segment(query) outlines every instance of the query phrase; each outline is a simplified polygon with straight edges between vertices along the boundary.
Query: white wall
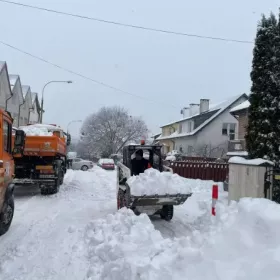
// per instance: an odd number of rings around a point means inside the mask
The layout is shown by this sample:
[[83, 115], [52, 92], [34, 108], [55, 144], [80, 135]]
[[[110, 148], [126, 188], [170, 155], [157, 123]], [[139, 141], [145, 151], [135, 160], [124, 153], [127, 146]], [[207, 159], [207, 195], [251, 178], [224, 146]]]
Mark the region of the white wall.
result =
[[2, 70], [0, 68], [0, 108], [5, 109], [6, 105], [6, 100], [11, 96], [11, 92], [8, 77], [7, 68], [5, 67], [3, 67]]
[[35, 109], [31, 110], [30, 115], [29, 123], [33, 123], [32, 124], [40, 122], [39, 121], [39, 115], [37, 107], [36, 101], [34, 101], [33, 106], [33, 108]]
[[30, 90], [29, 90], [25, 97], [25, 101], [23, 105], [21, 106], [20, 115], [20, 125], [24, 125], [28, 124], [29, 120], [29, 114], [30, 110], [28, 109], [32, 108], [32, 101], [31, 94]]
[[188, 152], [192, 149], [189, 147], [193, 147], [193, 149], [196, 145], [197, 137], [195, 136], [187, 136], [189, 137], [184, 137], [176, 138], [174, 139], [175, 143], [175, 150], [180, 150], [180, 147], [182, 147], [184, 155], [185, 154], [187, 154], [191, 156], [192, 155]]
[[260, 198], [264, 198], [264, 176], [266, 171], [265, 167], [258, 166], [254, 166], [242, 164], [233, 164], [229, 163], [229, 184], [228, 188], [229, 192], [228, 197], [229, 202], [232, 200], [238, 201], [240, 199], [244, 197]]
[[194, 123], [193, 120], [186, 120], [188, 121], [184, 121], [181, 123], [182, 127], [182, 133], [187, 133], [192, 131], [194, 127]]
[[14, 119], [13, 126], [18, 126], [19, 107], [20, 101], [19, 94], [23, 94], [21, 92], [21, 86], [19, 80], [17, 80], [15, 86], [14, 84], [13, 91], [12, 89], [13, 94], [12, 98], [8, 100], [8, 104], [7, 109], [11, 114]]

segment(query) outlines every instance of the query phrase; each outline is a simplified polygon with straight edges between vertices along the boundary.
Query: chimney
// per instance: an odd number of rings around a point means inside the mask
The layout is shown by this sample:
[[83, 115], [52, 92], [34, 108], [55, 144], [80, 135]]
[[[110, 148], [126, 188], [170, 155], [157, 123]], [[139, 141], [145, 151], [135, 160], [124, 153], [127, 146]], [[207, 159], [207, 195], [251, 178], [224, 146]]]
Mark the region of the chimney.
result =
[[183, 119], [189, 117], [190, 115], [190, 108], [188, 107], [184, 107], [181, 111], [182, 116], [183, 114]]
[[209, 101], [211, 100], [207, 99], [200, 99], [200, 114], [205, 112], [209, 110]]
[[190, 117], [195, 115], [198, 114], [199, 114], [199, 108], [200, 104], [196, 104], [193, 103], [189, 104], [190, 108], [190, 113], [189, 115]]

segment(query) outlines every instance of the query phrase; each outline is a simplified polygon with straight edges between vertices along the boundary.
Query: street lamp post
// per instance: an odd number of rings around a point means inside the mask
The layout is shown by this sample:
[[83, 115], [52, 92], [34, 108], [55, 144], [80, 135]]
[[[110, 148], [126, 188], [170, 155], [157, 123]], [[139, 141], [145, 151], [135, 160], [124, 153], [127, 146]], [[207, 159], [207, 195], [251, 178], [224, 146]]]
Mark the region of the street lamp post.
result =
[[79, 123], [83, 121], [81, 120], [73, 120], [69, 122], [67, 126], [67, 134], [69, 134], [69, 126], [73, 123], [78, 123], [79, 121]]
[[47, 85], [48, 85], [52, 83], [67, 83], [69, 84], [73, 82], [69, 80], [70, 81], [50, 81], [45, 84], [42, 90], [41, 104], [40, 113], [40, 123], [42, 123], [44, 108], [43, 110], [44, 96], [44, 91]]

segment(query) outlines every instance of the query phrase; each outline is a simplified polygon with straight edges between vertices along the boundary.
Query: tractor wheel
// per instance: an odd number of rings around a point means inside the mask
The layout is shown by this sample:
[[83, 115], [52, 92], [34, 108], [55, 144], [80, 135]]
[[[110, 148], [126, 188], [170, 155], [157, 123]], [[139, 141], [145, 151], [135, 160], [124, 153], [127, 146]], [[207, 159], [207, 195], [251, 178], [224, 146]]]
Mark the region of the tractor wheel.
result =
[[160, 215], [161, 218], [167, 221], [170, 221], [173, 217], [174, 208], [173, 205], [164, 205], [162, 208]]
[[6, 207], [4, 207], [4, 208], [0, 214], [0, 236], [6, 233], [8, 230], [11, 224], [13, 218], [14, 212], [14, 197], [13, 195], [8, 199]]

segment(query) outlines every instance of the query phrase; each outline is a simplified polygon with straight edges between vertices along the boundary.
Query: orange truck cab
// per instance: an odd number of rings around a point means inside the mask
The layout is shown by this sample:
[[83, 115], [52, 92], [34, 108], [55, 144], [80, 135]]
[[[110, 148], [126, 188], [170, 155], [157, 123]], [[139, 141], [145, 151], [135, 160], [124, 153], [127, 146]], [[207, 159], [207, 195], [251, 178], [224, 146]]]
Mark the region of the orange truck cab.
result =
[[[41, 194], [47, 195], [57, 193], [61, 184], [62, 184], [67, 168], [67, 147], [70, 143], [70, 135], [65, 133], [62, 128], [54, 125], [48, 125], [36, 124], [34, 125], [24, 126], [15, 131], [14, 137], [13, 154], [15, 165], [15, 176], [14, 183], [22, 185], [27, 184], [37, 184], [41, 190]], [[40, 133], [43, 128], [44, 133], [40, 134]]]
[[14, 210], [14, 196], [13, 198], [14, 185], [12, 181], [14, 173], [14, 163], [12, 153], [12, 126], [13, 120], [10, 114], [4, 110], [0, 109], [0, 164], [0, 236], [7, 232], [11, 224], [13, 218]]

